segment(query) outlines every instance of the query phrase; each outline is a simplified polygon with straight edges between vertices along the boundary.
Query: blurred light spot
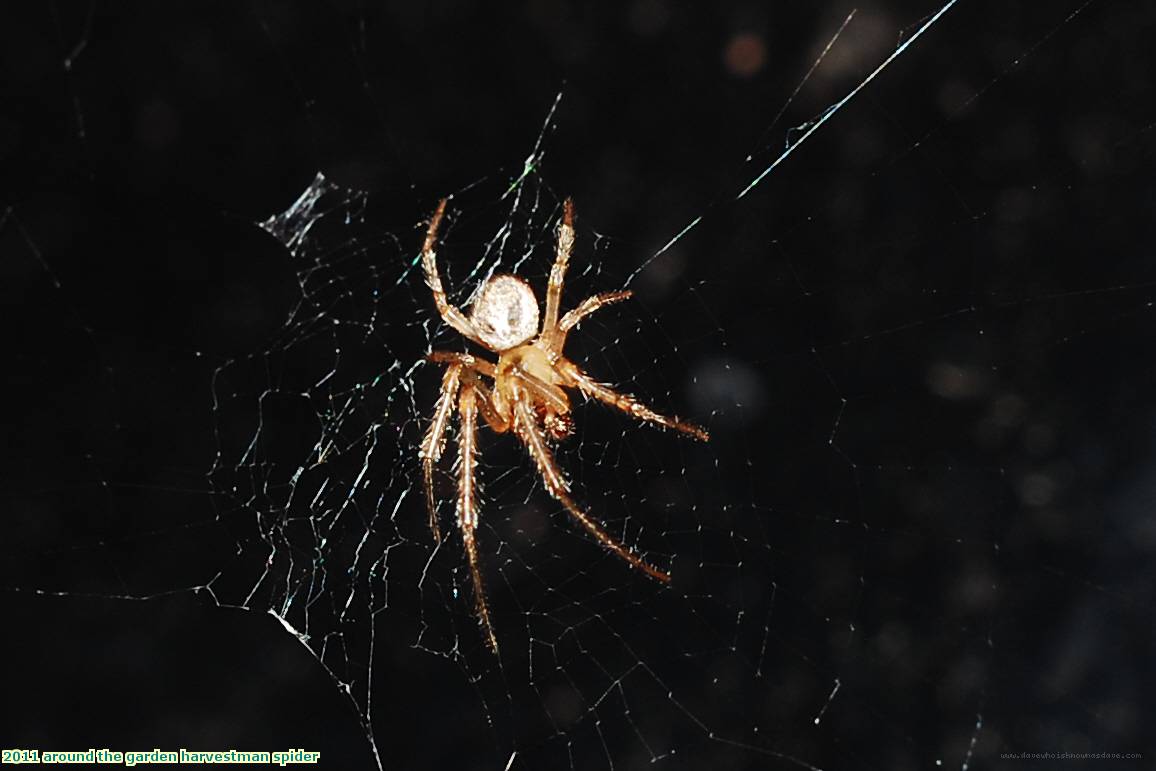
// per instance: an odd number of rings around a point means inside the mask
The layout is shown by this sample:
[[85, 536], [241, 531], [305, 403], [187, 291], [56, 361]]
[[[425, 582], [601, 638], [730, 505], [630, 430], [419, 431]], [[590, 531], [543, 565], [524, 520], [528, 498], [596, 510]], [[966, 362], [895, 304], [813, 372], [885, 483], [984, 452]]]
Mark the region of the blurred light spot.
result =
[[941, 678], [938, 696], [940, 704], [944, 706], [954, 706], [966, 703], [984, 689], [989, 676], [985, 662], [979, 657], [972, 655], [963, 655], [947, 671], [945, 676]]
[[1033, 506], [1044, 506], [1050, 503], [1054, 498], [1057, 487], [1055, 480], [1048, 474], [1039, 472], [1026, 475], [1021, 481], [1019, 488], [1020, 496], [1024, 503]]
[[956, 595], [960, 604], [967, 610], [973, 612], [988, 609], [995, 598], [996, 586], [996, 579], [986, 566], [977, 566], [961, 576], [956, 586]]
[[952, 79], [944, 83], [939, 90], [937, 97], [939, 108], [945, 117], [956, 117], [971, 106], [977, 94], [974, 88], [964, 82]]
[[549, 690], [546, 697], [546, 709], [551, 718], [558, 724], [565, 727], [573, 724], [583, 713], [584, 700], [581, 695], [568, 685], [558, 685]]
[[996, 398], [992, 406], [991, 417], [996, 424], [1002, 427], [1010, 427], [1019, 423], [1021, 419], [1025, 406], [1023, 399], [1014, 393], [1002, 394]]
[[1055, 430], [1050, 426], [1039, 422], [1028, 427], [1023, 436], [1025, 448], [1032, 454], [1038, 456], [1049, 454], [1055, 448], [1056, 442]]
[[940, 362], [932, 365], [929, 369], [927, 375], [927, 383], [932, 392], [941, 397], [949, 399], [963, 399], [974, 398], [984, 390], [986, 385], [986, 379], [980, 371], [971, 367], [967, 367], [946, 362]]
[[686, 257], [676, 249], [667, 252], [647, 264], [639, 276], [638, 283], [639, 293], [649, 302], [656, 302], [666, 297], [684, 273], [686, 266]]
[[647, 487], [647, 500], [659, 508], [666, 509], [683, 509], [692, 507], [693, 501], [687, 492], [686, 482], [683, 477], [660, 474], [650, 481]]
[[155, 149], [161, 149], [173, 143], [178, 137], [180, 132], [179, 119], [174, 110], [166, 103], [158, 100], [147, 104], [138, 111], [136, 119], [136, 134], [143, 143]]
[[1125, 697], [1124, 700], [1109, 701], [1100, 705], [1098, 712], [1105, 717], [1106, 725], [1112, 725], [1115, 731], [1126, 733], [1136, 730], [1142, 720], [1137, 713], [1134, 705]]
[[1042, 143], [1035, 127], [1022, 120], [1008, 122], [1002, 127], [995, 144], [999, 160], [1004, 163], [1011, 159], [1022, 162], [1032, 159], [1036, 156]]
[[[1125, 522], [1127, 536], [1131, 539], [1133, 544], [1139, 549], [1146, 551], [1156, 550], [1156, 520], [1146, 516], [1134, 516]], [[1140, 505], [1147, 507], [1146, 501]]]
[[[812, 80], [817, 84], [828, 82], [847, 76], [861, 78], [873, 68], [894, 45], [895, 21], [886, 16], [864, 8], [858, 13], [823, 59], [821, 65], [816, 68]], [[810, 53], [802, 58], [807, 61], [815, 61], [828, 45], [833, 28], [826, 28], [812, 40]]]
[[1086, 174], [1098, 172], [1111, 165], [1114, 141], [1112, 138], [1120, 128], [1112, 125], [1114, 120], [1104, 115], [1094, 114], [1081, 119], [1068, 122], [1063, 131], [1069, 156], [1073, 162], [1083, 167]]
[[1024, 188], [1012, 187], [1001, 192], [995, 204], [995, 212], [1000, 221], [1007, 223], [1016, 223], [1025, 220], [1032, 211], [1032, 200], [1031, 193]]
[[899, 659], [906, 655], [909, 648], [909, 642], [907, 628], [897, 623], [887, 623], [875, 637], [874, 642], [881, 655], [885, 658], [890, 660]]
[[762, 69], [766, 59], [766, 49], [762, 36], [755, 33], [746, 32], [734, 35], [727, 44], [724, 53], [724, 60], [727, 70], [733, 75], [740, 77], [750, 77]]
[[690, 398], [695, 407], [695, 417], [701, 421], [712, 415], [712, 425], [722, 424], [732, 426], [744, 425], [762, 414], [766, 401], [766, 389], [757, 371], [744, 362], [733, 359], [712, 359], [701, 364], [693, 370], [694, 380], [690, 390]]
[[[885, 151], [886, 143], [880, 132], [873, 127], [865, 124], [850, 127], [841, 135], [842, 153], [843, 159], [845, 164], [865, 167], [874, 165]], [[861, 191], [848, 191], [849, 196], [854, 197], [865, 204]], [[793, 137], [798, 140], [798, 135]]]
[[630, 24], [638, 34], [645, 36], [652, 36], [658, 34], [666, 25], [669, 19], [669, 12], [663, 0], [636, 0], [632, 5], [629, 12]]
[[508, 520], [508, 524], [511, 539], [528, 544], [534, 544], [539, 543], [548, 530], [546, 517], [533, 505], [524, 505], [516, 508]]

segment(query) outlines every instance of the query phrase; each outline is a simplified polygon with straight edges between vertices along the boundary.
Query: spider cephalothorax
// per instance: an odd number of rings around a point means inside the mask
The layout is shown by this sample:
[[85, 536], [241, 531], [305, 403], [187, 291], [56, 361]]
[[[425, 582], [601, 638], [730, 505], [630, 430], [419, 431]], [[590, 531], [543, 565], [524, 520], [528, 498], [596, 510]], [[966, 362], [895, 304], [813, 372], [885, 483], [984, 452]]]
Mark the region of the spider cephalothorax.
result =
[[479, 290], [468, 317], [448, 301], [437, 270], [435, 244], [447, 201], [441, 200], [430, 222], [421, 254], [427, 283], [443, 320], [468, 339], [499, 355], [496, 364], [467, 353], [435, 351], [428, 356], [431, 361], [447, 364], [433, 418], [420, 449], [430, 526], [436, 539], [440, 541], [433, 481], [434, 466], [441, 456], [455, 405], [460, 416], [457, 518], [467, 555], [474, 589], [476, 613], [492, 650], [498, 651], [480, 570], [476, 537], [478, 514], [476, 491], [476, 423], [478, 413], [495, 433], [514, 432], [536, 464], [546, 489], [600, 543], [635, 568], [661, 582], [669, 582], [670, 575], [646, 562], [612, 537], [571, 498], [569, 483], [556, 464], [546, 438], [561, 439], [572, 433], [573, 423], [567, 387], [642, 419], [689, 434], [702, 442], [708, 439], [707, 431], [695, 425], [654, 411], [630, 396], [599, 383], [561, 354], [569, 331], [588, 315], [606, 305], [628, 299], [630, 290], [594, 294], [559, 318], [562, 287], [574, 240], [572, 202], [566, 199], [558, 229], [556, 258], [549, 277], [544, 318], [539, 329], [539, 305], [530, 285], [518, 276], [500, 274], [489, 277]]

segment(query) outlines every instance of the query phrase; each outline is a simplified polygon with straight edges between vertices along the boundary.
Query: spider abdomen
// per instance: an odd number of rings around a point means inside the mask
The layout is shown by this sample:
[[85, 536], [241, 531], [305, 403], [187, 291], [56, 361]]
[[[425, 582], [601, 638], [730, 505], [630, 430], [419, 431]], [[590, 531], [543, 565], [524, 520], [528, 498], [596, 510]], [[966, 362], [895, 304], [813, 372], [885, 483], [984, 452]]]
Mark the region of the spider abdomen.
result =
[[539, 312], [538, 303], [530, 286], [522, 279], [514, 275], [499, 274], [491, 277], [482, 287], [471, 311], [471, 319], [483, 343], [495, 351], [506, 351], [522, 344], [538, 333]]

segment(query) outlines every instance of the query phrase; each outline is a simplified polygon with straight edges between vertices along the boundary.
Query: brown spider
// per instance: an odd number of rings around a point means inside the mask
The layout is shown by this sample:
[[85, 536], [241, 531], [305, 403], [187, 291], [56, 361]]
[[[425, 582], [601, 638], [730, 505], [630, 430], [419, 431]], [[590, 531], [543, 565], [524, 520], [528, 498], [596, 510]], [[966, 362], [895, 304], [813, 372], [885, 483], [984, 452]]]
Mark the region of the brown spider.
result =
[[[478, 412], [495, 433], [514, 432], [536, 464], [547, 491], [602, 545], [651, 578], [667, 583], [671, 575], [650, 564], [613, 538], [571, 498], [569, 484], [549, 450], [547, 437], [560, 441], [574, 430], [566, 388], [572, 388], [641, 419], [683, 432], [706, 442], [708, 433], [696, 425], [657, 413], [630, 396], [618, 393], [598, 382], [561, 354], [568, 332], [584, 318], [604, 306], [629, 298], [630, 290], [592, 295], [559, 319], [561, 292], [574, 240], [572, 201], [566, 199], [558, 231], [556, 258], [549, 277], [544, 321], [539, 332], [539, 307], [532, 288], [522, 279], [513, 275], [493, 274], [480, 289], [468, 317], [448, 301], [437, 269], [435, 243], [447, 202], [442, 198], [432, 216], [422, 249], [422, 260], [427, 283], [443, 320], [471, 341], [499, 355], [497, 364], [467, 353], [432, 351], [428, 360], [447, 364], [431, 424], [420, 447], [430, 528], [440, 544], [433, 480], [434, 468], [443, 451], [455, 398], [461, 421], [458, 437], [459, 466], [456, 516], [468, 558], [478, 620], [485, 631], [490, 649], [497, 653], [497, 642], [489, 615], [480, 568], [476, 538], [478, 515], [476, 495], [476, 420]], [[488, 387], [482, 377], [494, 380]]]

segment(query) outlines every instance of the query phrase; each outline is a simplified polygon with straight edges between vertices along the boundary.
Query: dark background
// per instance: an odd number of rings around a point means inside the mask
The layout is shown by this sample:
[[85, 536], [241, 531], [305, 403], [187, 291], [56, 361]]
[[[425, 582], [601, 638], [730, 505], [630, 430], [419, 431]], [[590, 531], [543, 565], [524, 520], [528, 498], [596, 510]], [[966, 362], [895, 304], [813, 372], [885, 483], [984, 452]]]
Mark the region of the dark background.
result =
[[[698, 553], [683, 610], [634, 600], [656, 626], [620, 632], [677, 700], [632, 673], [620, 681], [628, 711], [608, 705], [549, 726], [533, 706], [556, 698], [529, 681], [517, 652], [499, 670], [475, 649], [445, 657], [417, 649], [408, 599], [421, 559], [392, 563], [398, 597], [375, 637], [372, 727], [387, 768], [489, 768], [578, 768], [706, 768], [1141, 767], [1154, 756], [1154, 375], [1156, 64], [1151, 53], [1156, 9], [1145, 3], [961, 2], [747, 197], [734, 196], [778, 155], [790, 132], [851, 90], [937, 7], [923, 2], [682, 4], [645, 0], [591, 7], [540, 0], [526, 3], [13, 3], [0, 13], [0, 247], [5, 396], [3, 490], [4, 747], [317, 749], [325, 767], [373, 767], [357, 712], [305, 648], [267, 614], [220, 607], [202, 587], [220, 573], [218, 603], [237, 603], [236, 585], [264, 560], [244, 512], [211, 475], [231, 413], [214, 405], [214, 374], [268, 385], [229, 363], [296, 351], [283, 330], [302, 294], [288, 250], [254, 223], [286, 209], [320, 170], [333, 184], [370, 192], [361, 218], [311, 255], [367, 290], [367, 275], [342, 268], [335, 246], [359, 239], [392, 286], [418, 247], [422, 222], [439, 196], [455, 193], [458, 252], [504, 221], [499, 197], [531, 151], [557, 93], [564, 95], [543, 139], [530, 223], [546, 226], [562, 195], [578, 200], [583, 257], [618, 260], [582, 288], [615, 288], [639, 265], [644, 307], [657, 321], [638, 323], [656, 402], [704, 420], [715, 432], [709, 455], [682, 460], [702, 531], [665, 553]], [[416, 274], [382, 303], [360, 364], [370, 367], [421, 356], [431, 313]], [[578, 692], [599, 694], [596, 646], [583, 637], [564, 675]], [[1144, 760], [1011, 761], [1002, 752], [1142, 752]], [[852, 7], [857, 15], [780, 119], [778, 113]], [[733, 640], [714, 641], [678, 622], [692, 617], [709, 630], [737, 630]], [[431, 405], [437, 377], [416, 377], [417, 405]], [[653, 263], [647, 260], [698, 215], [703, 222]], [[639, 474], [681, 468], [654, 449]], [[496, 600], [511, 641], [526, 632]], [[396, 431], [410, 452], [419, 427], [411, 420]], [[400, 517], [425, 524], [413, 496]], [[629, 354], [609, 376], [632, 376]], [[708, 580], [716, 564], [732, 584]]]

